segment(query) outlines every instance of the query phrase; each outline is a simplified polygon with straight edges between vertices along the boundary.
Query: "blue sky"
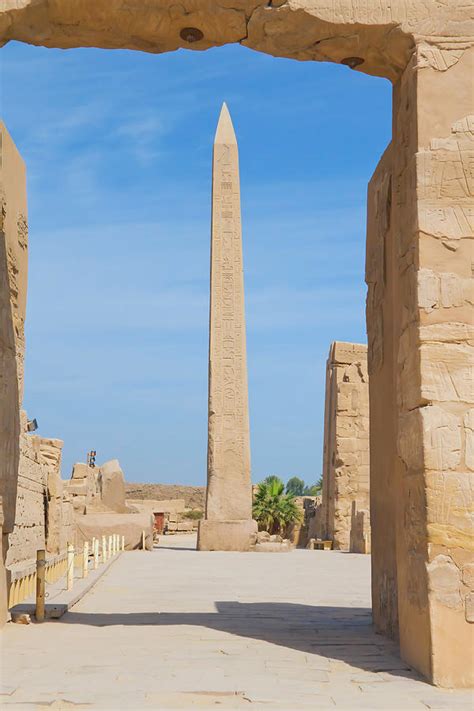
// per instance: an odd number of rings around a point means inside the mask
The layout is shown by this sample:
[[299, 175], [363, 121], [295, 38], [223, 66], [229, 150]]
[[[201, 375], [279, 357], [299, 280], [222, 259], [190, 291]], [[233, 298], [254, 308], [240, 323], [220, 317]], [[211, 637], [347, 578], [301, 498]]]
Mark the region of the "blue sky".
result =
[[51, 50], [12, 43], [1, 50], [1, 114], [28, 166], [30, 248], [25, 407], [40, 423], [40, 435], [64, 438], [63, 478], [68, 478], [74, 461], [84, 461], [87, 449], [96, 448], [99, 462], [117, 456], [128, 480], [205, 484], [207, 424], [207, 364], [211, 161], [213, 136], [222, 100], [228, 103], [239, 142], [243, 222], [252, 460], [254, 481], [272, 473], [314, 482], [321, 474], [325, 362], [331, 340], [366, 341], [364, 281], [366, 186], [391, 133], [391, 84], [335, 65], [279, 60], [235, 45], [203, 52], [181, 51], [165, 55], [89, 49]]

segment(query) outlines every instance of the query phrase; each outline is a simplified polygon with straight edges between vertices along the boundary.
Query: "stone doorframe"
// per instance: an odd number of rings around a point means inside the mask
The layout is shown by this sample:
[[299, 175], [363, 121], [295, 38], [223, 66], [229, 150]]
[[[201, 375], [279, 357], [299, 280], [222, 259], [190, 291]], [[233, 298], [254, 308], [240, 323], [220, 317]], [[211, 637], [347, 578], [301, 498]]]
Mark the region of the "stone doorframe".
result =
[[[371, 434], [372, 581], [374, 623], [381, 632], [400, 639], [401, 656], [434, 683], [444, 686], [472, 685], [472, 623], [474, 619], [474, 573], [470, 511], [474, 464], [472, 368], [472, 286], [469, 282], [474, 215], [473, 194], [474, 115], [472, 92], [474, 25], [465, 0], [248, 0], [131, 0], [3, 0], [0, 16], [0, 38], [50, 47], [79, 47], [126, 48], [158, 53], [183, 47], [199, 50], [234, 42], [278, 57], [342, 63], [355, 70], [389, 79], [393, 84], [393, 137], [369, 185], [367, 259]], [[13, 484], [5, 462], [0, 462], [3, 495]], [[12, 412], [1, 436], [12, 438], [18, 413]], [[13, 376], [0, 372], [0, 379]]]

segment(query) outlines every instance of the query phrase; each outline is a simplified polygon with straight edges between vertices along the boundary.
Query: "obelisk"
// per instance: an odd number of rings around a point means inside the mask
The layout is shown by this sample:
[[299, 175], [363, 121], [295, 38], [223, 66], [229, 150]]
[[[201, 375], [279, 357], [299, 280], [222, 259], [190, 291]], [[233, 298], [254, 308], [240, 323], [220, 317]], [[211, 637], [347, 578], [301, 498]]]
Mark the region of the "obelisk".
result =
[[250, 470], [250, 448], [244, 295], [239, 173], [237, 141], [228, 109], [224, 102], [220, 115], [214, 142], [213, 159], [211, 249], [211, 282], [210, 305], [207, 488], [205, 517], [200, 523], [198, 537], [198, 550], [248, 550], [254, 541], [257, 525], [252, 519], [252, 490]]

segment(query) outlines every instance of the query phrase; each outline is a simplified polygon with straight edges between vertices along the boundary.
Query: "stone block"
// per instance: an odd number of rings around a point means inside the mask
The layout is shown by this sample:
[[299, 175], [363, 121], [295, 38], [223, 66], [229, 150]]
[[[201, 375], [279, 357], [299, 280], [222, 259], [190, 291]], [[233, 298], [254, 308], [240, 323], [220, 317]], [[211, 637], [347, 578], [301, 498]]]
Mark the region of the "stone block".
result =
[[102, 503], [109, 508], [119, 513], [123, 513], [127, 511], [125, 500], [125, 482], [123, 472], [117, 459], [113, 459], [103, 464], [100, 468], [101, 494]]
[[201, 520], [199, 523], [198, 534], [198, 550], [205, 551], [219, 550], [234, 551], [249, 551], [255, 542], [257, 533], [257, 524], [254, 520], [228, 521]]
[[73, 466], [73, 470], [71, 475], [71, 479], [79, 479], [83, 480], [88, 478], [90, 474], [90, 468], [87, 464], [83, 463], [75, 463]]
[[74, 478], [70, 480], [67, 484], [67, 491], [69, 495], [84, 497], [86, 500], [88, 493], [88, 484], [87, 479]]
[[93, 537], [101, 539], [102, 535], [108, 536], [112, 534], [125, 535], [125, 550], [142, 549], [142, 531], [145, 531], [146, 539], [146, 548], [150, 551], [153, 547], [153, 530], [154, 520], [151, 515], [139, 513], [135, 514], [131, 513], [121, 514], [113, 512], [105, 512], [76, 516], [76, 545], [81, 546], [84, 541], [91, 541]]

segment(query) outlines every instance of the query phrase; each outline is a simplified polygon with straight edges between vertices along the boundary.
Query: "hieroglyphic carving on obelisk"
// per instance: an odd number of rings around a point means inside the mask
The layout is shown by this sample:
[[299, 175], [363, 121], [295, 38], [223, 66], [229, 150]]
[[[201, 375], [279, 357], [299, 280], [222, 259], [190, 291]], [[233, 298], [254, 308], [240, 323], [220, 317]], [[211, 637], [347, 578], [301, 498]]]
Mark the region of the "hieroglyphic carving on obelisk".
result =
[[200, 524], [198, 548], [202, 550], [248, 550], [257, 526], [252, 519], [252, 491], [250, 469], [250, 450], [243, 273], [239, 170], [237, 141], [228, 109], [224, 102], [220, 115], [214, 142], [212, 200], [210, 328], [209, 351], [209, 398], [207, 490], [205, 519]]

